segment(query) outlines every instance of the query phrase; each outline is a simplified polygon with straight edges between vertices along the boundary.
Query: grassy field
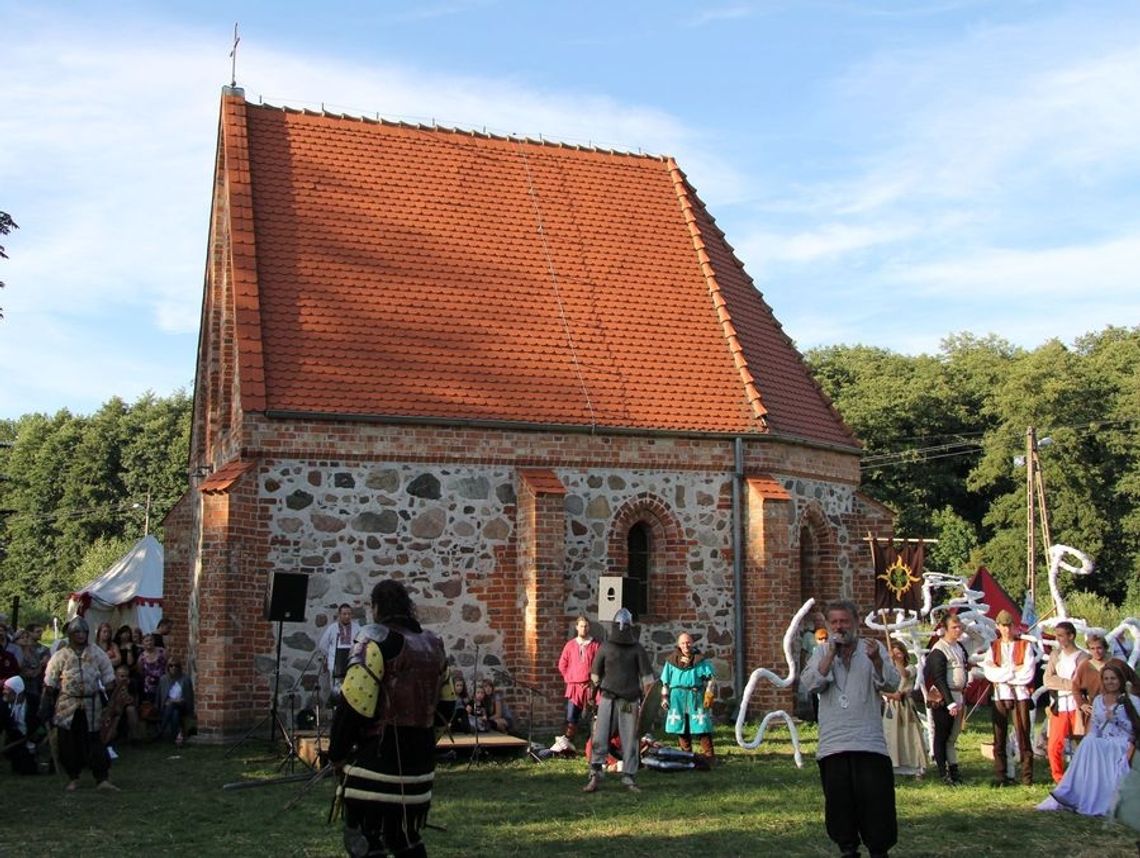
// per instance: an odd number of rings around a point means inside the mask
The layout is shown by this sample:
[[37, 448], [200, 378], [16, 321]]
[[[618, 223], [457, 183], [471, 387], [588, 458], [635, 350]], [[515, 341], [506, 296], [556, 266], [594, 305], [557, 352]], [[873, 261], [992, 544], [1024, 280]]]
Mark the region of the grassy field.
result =
[[[520, 757], [440, 764], [431, 821], [447, 830], [426, 833], [432, 856], [630, 856], [726, 858], [730, 856], [836, 856], [822, 826], [822, 801], [814, 759], [814, 728], [804, 728], [805, 768], [796, 769], [786, 731], [771, 735], [756, 753], [738, 749], [726, 727], [718, 736], [721, 763], [709, 773], [642, 771], [640, 795], [625, 792], [611, 776], [597, 795], [581, 794], [587, 768], [581, 759], [535, 763]], [[246, 744], [228, 758], [223, 747], [191, 745], [176, 753], [171, 746], [145, 745], [125, 748], [111, 775], [122, 793], [96, 792], [88, 774], [80, 791], [65, 795], [62, 776], [22, 778], [0, 771], [4, 822], [0, 830], [0, 855], [55, 856], [341, 856], [339, 826], [325, 824], [333, 789], [329, 780], [316, 784], [292, 810], [283, 809], [302, 787], [296, 783], [224, 791], [222, 785], [276, 776], [276, 762], [265, 755], [264, 741]], [[968, 785], [954, 790], [929, 779], [900, 781], [897, 792], [901, 840], [893, 856], [1051, 856], [1111, 858], [1136, 855], [1136, 833], [1101, 820], [1060, 813], [1036, 813], [1033, 808], [1047, 793], [1047, 786], [989, 789], [989, 764], [979, 753], [988, 718], [979, 710], [960, 743]], [[1038, 760], [1038, 778], [1047, 780], [1045, 763]]]

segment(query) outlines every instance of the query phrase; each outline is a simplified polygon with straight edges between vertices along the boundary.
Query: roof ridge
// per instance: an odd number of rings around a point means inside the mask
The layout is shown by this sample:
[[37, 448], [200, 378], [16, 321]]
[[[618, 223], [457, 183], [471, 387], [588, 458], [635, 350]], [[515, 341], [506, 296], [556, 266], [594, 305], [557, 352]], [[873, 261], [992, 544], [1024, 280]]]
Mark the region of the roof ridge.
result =
[[749, 406], [763, 427], [767, 430], [767, 408], [763, 405], [762, 397], [751, 372], [743, 348], [732, 322], [732, 318], [705, 246], [704, 239], [697, 224], [686, 177], [671, 156], [666, 163], [697, 258], [733, 361], [744, 387]]
[[243, 95], [226, 93], [223, 97], [221, 125], [222, 135], [224, 180], [229, 226], [229, 246], [232, 269], [231, 293], [233, 297], [235, 337], [237, 347], [240, 399], [243, 410], [262, 411], [266, 408], [265, 364], [262, 337], [252, 190], [249, 157], [249, 141], [245, 99]]
[[252, 108], [279, 111], [290, 114], [407, 129], [506, 142], [523, 143], [541, 147], [564, 149], [665, 162], [671, 160], [671, 156], [629, 149], [612, 148], [583, 144], [570, 143], [559, 139], [549, 139], [540, 134], [537, 138], [512, 134], [499, 134], [487, 131], [487, 127], [483, 125], [483, 130], [438, 124], [434, 121], [430, 124], [409, 122], [402, 120], [383, 118], [377, 110], [375, 116], [360, 114], [329, 111], [322, 106], [321, 110], [272, 104], [265, 102], [254, 104], [247, 101], [246, 106]]

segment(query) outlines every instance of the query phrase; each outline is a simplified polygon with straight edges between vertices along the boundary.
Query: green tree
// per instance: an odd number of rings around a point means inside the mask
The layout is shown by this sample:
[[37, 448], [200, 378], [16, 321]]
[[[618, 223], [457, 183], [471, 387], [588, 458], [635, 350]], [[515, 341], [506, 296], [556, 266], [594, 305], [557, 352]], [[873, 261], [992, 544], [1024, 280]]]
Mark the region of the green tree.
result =
[[[8, 212], [0, 211], [0, 235], [8, 235], [11, 231], [19, 228]], [[3, 245], [0, 245], [0, 258], [6, 259], [8, 258]], [[0, 280], [0, 288], [4, 287], [4, 282]], [[0, 310], [0, 318], [3, 318], [2, 308]]]
[[[864, 445], [863, 490], [900, 513], [895, 527], [901, 536], [937, 536], [941, 541], [928, 555], [936, 568], [984, 563], [1017, 599], [1025, 588], [1026, 503], [1025, 472], [1014, 460], [1024, 455], [1026, 431], [1030, 425], [1051, 442], [1040, 451], [1054, 541], [1081, 549], [1097, 560], [1098, 571], [1088, 578], [1062, 582], [1066, 592], [1075, 585], [1119, 602], [1140, 577], [1140, 346], [1140, 328], [1111, 328], [1079, 338], [1070, 349], [1055, 339], [1027, 352], [998, 337], [959, 333], [944, 339], [939, 355], [910, 357], [866, 346], [838, 346], [810, 351], [806, 356], [824, 389]], [[1037, 569], [1039, 584], [1045, 581], [1043, 559]]]
[[77, 581], [89, 579], [92, 565], [107, 559], [107, 553], [135, 542], [148, 528], [156, 533], [163, 516], [185, 490], [191, 401], [181, 390], [166, 399], [147, 393], [131, 406], [114, 397], [91, 416], [75, 416], [64, 410], [51, 417], [36, 413], [0, 423], [0, 438], [11, 444], [0, 448], [0, 510], [4, 510], [0, 543], [6, 548], [0, 561], [0, 599], [7, 603], [17, 594], [30, 609], [59, 612]]
[[926, 555], [925, 569], [952, 574], [973, 574], [978, 564], [978, 540], [975, 527], [948, 506], [932, 514], [931, 521], [938, 542], [930, 547]]

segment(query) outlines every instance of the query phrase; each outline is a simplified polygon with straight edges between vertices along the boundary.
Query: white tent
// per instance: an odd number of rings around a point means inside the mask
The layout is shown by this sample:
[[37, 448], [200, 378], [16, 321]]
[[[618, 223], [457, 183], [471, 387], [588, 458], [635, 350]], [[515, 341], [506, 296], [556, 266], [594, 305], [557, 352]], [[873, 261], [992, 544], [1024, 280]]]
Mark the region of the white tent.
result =
[[140, 539], [131, 550], [87, 586], [70, 596], [67, 617], [84, 616], [92, 626], [92, 635], [99, 624], [109, 622], [114, 630], [125, 624], [141, 628], [145, 634], [153, 631], [162, 615], [164, 556], [162, 547], [154, 536], [148, 535]]

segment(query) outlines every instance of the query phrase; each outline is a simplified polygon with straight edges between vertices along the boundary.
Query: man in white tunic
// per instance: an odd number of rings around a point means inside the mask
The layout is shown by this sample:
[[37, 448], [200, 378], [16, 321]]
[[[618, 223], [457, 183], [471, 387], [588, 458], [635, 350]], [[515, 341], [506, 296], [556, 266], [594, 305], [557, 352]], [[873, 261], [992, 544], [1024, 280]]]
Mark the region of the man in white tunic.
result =
[[1050, 655], [1044, 674], [1044, 685], [1054, 692], [1055, 698], [1050, 710], [1048, 736], [1048, 758], [1054, 783], [1060, 783], [1064, 774], [1064, 750], [1066, 740], [1073, 734], [1077, 716], [1078, 703], [1073, 693], [1073, 679], [1080, 664], [1088, 657], [1088, 653], [1075, 645], [1076, 631], [1072, 623], [1067, 620], [1057, 623], [1054, 630], [1057, 646]]
[[1031, 643], [1016, 636], [1013, 630], [1013, 615], [1003, 608], [998, 614], [995, 621], [999, 631], [999, 638], [990, 645], [982, 665], [984, 675], [993, 687], [991, 714], [994, 748], [994, 786], [1009, 786], [1015, 782], [1009, 777], [1007, 748], [1011, 713], [1013, 717], [1018, 752], [1020, 756], [1021, 784], [1031, 785], [1033, 781], [1033, 754], [1031, 746], [1030, 700], [1036, 663], [1036, 653]]

